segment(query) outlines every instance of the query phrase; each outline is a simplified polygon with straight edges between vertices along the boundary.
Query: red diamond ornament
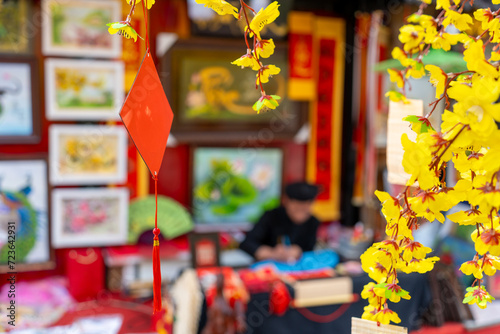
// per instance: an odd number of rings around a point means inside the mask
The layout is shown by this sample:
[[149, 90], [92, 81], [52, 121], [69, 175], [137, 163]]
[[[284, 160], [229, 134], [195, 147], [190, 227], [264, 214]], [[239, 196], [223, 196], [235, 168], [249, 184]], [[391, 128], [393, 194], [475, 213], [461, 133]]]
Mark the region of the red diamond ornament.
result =
[[137, 149], [142, 157], [153, 177], [157, 176], [162, 162], [173, 119], [173, 113], [162, 86], [155, 65], [149, 52], [147, 52], [142, 63], [131, 89], [122, 107], [120, 114], [121, 118], [131, 137]]

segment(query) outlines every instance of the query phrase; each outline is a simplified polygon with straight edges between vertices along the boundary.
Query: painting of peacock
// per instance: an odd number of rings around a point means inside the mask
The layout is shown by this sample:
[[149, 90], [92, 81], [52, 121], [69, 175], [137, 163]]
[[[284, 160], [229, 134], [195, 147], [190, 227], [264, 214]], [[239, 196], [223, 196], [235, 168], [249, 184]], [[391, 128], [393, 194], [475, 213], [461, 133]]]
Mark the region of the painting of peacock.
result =
[[7, 263], [8, 255], [8, 222], [15, 222], [15, 237], [16, 243], [15, 245], [16, 257], [15, 261], [18, 263], [23, 262], [34, 246], [36, 242], [37, 220], [37, 215], [28, 198], [31, 191], [31, 178], [28, 175], [26, 185], [18, 191], [6, 190], [1, 187], [1, 179], [0, 182], [0, 263]]

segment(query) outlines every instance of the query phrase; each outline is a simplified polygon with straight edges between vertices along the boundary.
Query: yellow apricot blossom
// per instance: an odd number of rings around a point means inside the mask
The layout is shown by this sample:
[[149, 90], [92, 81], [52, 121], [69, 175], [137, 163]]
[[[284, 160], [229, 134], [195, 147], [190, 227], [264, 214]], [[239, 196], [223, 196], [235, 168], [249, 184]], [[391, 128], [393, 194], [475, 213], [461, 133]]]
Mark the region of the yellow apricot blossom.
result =
[[470, 287], [466, 289], [467, 292], [463, 301], [463, 303], [466, 303], [470, 305], [474, 304], [478, 305], [482, 309], [486, 308], [487, 304], [487, 303], [491, 303], [492, 300], [495, 300], [486, 290], [484, 286], [476, 286], [474, 287]]
[[494, 16], [490, 8], [485, 8], [483, 9], [479, 9], [474, 12], [474, 18], [480, 22], [481, 22], [481, 27], [484, 31], [485, 30], [489, 28], [489, 22], [494, 19]]
[[408, 71], [407, 70], [406, 78], [413, 77], [411, 78], [419, 79], [425, 76], [425, 69], [423, 64], [420, 60], [410, 59], [409, 62], [409, 66], [407, 67]]
[[248, 67], [256, 71], [260, 69], [260, 64], [251, 52], [251, 50], [248, 50], [248, 53], [244, 55], [232, 62], [230, 63], [239, 66], [242, 68]]
[[196, 0], [196, 3], [201, 4], [203, 4], [205, 7], [213, 9], [217, 14], [221, 15], [225, 15], [229, 14], [234, 16], [234, 17], [238, 19], [239, 18], [238, 9], [226, 1], [222, 0]]
[[[151, 7], [155, 4], [155, 0], [144, 0], [146, 5], [147, 9], [151, 9]], [[126, 0], [129, 5], [131, 5], [134, 0]], [[135, 0], [136, 4], [138, 4], [142, 1], [140, 0]]]
[[478, 40], [470, 43], [467, 49], [464, 53], [464, 59], [467, 63], [467, 68], [471, 71], [476, 72], [484, 76], [490, 76], [494, 78], [498, 78], [499, 74], [498, 69], [486, 61], [484, 53], [483, 44], [482, 40]]
[[269, 82], [269, 78], [270, 76], [279, 74], [281, 70], [280, 68], [274, 65], [266, 65], [268, 66], [261, 67], [258, 74], [257, 75], [257, 84], [260, 84], [260, 82], [265, 83]]
[[407, 67], [411, 65], [411, 61], [412, 59], [407, 56], [401, 48], [397, 47], [395, 47], [392, 52], [391, 54], [394, 59], [399, 60], [402, 66]]
[[279, 5], [277, 1], [275, 1], [270, 4], [264, 9], [259, 10], [250, 23], [249, 28], [252, 32], [256, 34], [259, 40], [261, 40], [260, 33], [264, 27], [268, 24], [273, 23], [280, 14], [279, 9]]
[[366, 284], [363, 289], [361, 293], [361, 297], [364, 299], [367, 299], [370, 304], [375, 303], [377, 302], [379, 297], [377, 295], [374, 291], [375, 283], [371, 282], [367, 284]]
[[478, 262], [476, 259], [476, 261], [472, 260], [473, 261], [468, 261], [463, 263], [460, 268], [460, 272], [461, 271], [466, 275], [474, 275], [475, 278], [480, 279], [483, 277], [481, 266]]
[[478, 265], [482, 268], [485, 274], [489, 276], [493, 276], [498, 271], [496, 270], [500, 270], [500, 261], [498, 257], [487, 253], [488, 254], [485, 254], [483, 258], [482, 258], [478, 261]]
[[[401, 27], [398, 39], [403, 45], [392, 50], [392, 57], [400, 62], [404, 69], [388, 69], [390, 80], [395, 83], [398, 90], [389, 90], [386, 94], [392, 102], [408, 102], [404, 93], [410, 90], [407, 78], [420, 78], [428, 71], [431, 83], [436, 87], [436, 101], [430, 104], [431, 110], [425, 115], [408, 115], [403, 120], [411, 122], [411, 128], [417, 135], [413, 141], [405, 134], [400, 138], [404, 151], [402, 165], [409, 178], [403, 191], [397, 195], [379, 191], [375, 192], [381, 204], [381, 211], [387, 223], [385, 229], [386, 239], [375, 243], [361, 256], [362, 267], [375, 282], [366, 286], [361, 296], [369, 301], [362, 318], [382, 322], [398, 322], [386, 302], [398, 302], [406, 296], [398, 282], [398, 273], [424, 273], [432, 270], [439, 258], [430, 256], [432, 249], [421, 244], [413, 238], [413, 232], [423, 220], [444, 222], [446, 214], [453, 223], [477, 227], [471, 236], [476, 252], [474, 258], [463, 263], [460, 268], [463, 273], [474, 276], [475, 280], [467, 290], [463, 303], [476, 304], [483, 309], [493, 299], [482, 284], [486, 275], [495, 275], [500, 268], [500, 155], [500, 31], [500, 10], [481, 7], [469, 14], [465, 12], [467, 0], [422, 0], [418, 12], [407, 17], [406, 24]], [[424, 67], [425, 57], [431, 48], [447, 51], [460, 43], [467, 71], [443, 70], [444, 66], [428, 65]], [[446, 102], [440, 126], [435, 127], [430, 120], [440, 101]], [[457, 182], [451, 182], [445, 175], [449, 168], [452, 162], [461, 179]], [[426, 14], [425, 7], [434, 3], [439, 14], [434, 17]], [[467, 202], [469, 207], [453, 213], [446, 213], [460, 202]], [[471, 28], [474, 17], [481, 26], [480, 31], [476, 36], [477, 27]], [[493, 0], [493, 4], [499, 4], [500, 0]]]
[[386, 307], [380, 311], [376, 313], [373, 320], [378, 322], [382, 324], [389, 324], [391, 321], [395, 323], [399, 323], [402, 321], [401, 320], [397, 314], [393, 311]]
[[440, 98], [443, 95], [447, 81], [447, 76], [442, 69], [434, 65], [427, 65], [426, 64], [425, 69], [430, 72], [430, 81], [433, 86], [436, 87], [436, 95], [435, 93], [436, 98]]
[[260, 40], [256, 43], [256, 47], [255, 50], [259, 58], [267, 58], [271, 56], [274, 52], [275, 46], [273, 39], [268, 39], [270, 40]]
[[447, 26], [452, 25], [459, 30], [462, 31], [469, 29], [469, 27], [473, 22], [472, 18], [469, 14], [465, 14], [459, 13], [453, 10], [447, 10], [445, 16], [445, 18], [442, 23], [444, 27], [449, 27]]
[[455, 213], [447, 215], [447, 218], [456, 223], [463, 225], [473, 225], [487, 223], [488, 219], [486, 215], [482, 214], [479, 210], [475, 209], [471, 209], [466, 211], [459, 211]]
[[375, 321], [375, 316], [378, 312], [378, 310], [376, 306], [371, 304], [364, 307], [364, 312], [362, 315], [362, 319], [370, 320]]
[[419, 259], [414, 258], [407, 262], [398, 262], [398, 264], [396, 268], [401, 270], [402, 272], [407, 273], [417, 272], [421, 274], [431, 271], [434, 267], [434, 263], [439, 260], [439, 257], [429, 257], [431, 258]]
[[[436, 9], [443, 9], [447, 10], [451, 8], [452, 2], [449, 1], [451, 0], [436, 0]], [[453, 0], [453, 4], [456, 5], [458, 5], [460, 2], [460, 0]]]
[[402, 88], [404, 85], [404, 79], [402, 74], [401, 71], [400, 71], [393, 69], [388, 69], [388, 74], [389, 72], [391, 82], [392, 82], [396, 83], [397, 87]]
[[108, 32], [111, 34], [117, 34], [122, 36], [128, 39], [133, 39], [135, 43], [136, 42], [138, 37], [142, 39], [132, 27], [129, 22], [123, 21], [119, 22], [107, 23], [108, 28]]
[[[247, 48], [247, 53], [239, 58], [233, 61], [232, 64], [239, 66], [243, 69], [248, 68], [257, 71], [255, 88], [260, 90], [262, 96], [253, 104], [252, 108], [258, 113], [269, 110], [276, 109], [279, 105], [280, 96], [266, 94], [263, 83], [269, 82], [269, 78], [280, 73], [281, 69], [274, 65], [270, 64], [269, 65], [263, 64], [263, 58], [269, 58], [274, 52], [276, 47], [273, 39], [261, 39], [260, 33], [266, 25], [273, 22], [280, 15], [279, 8], [280, 4], [276, 1], [269, 4], [266, 8], [262, 8], [257, 12], [244, 1], [240, 1], [241, 8], [239, 10], [230, 3], [224, 0], [196, 0], [196, 2], [212, 9], [220, 15], [224, 15], [228, 14], [232, 15], [237, 19], [241, 19], [249, 25], [245, 27], [245, 32], [244, 37]], [[250, 19], [251, 12], [254, 16]]]
[[488, 252], [495, 256], [500, 256], [500, 229], [488, 229], [482, 230], [480, 234], [477, 229], [472, 233], [471, 237], [475, 244], [475, 248], [477, 252], [481, 255], [483, 255]]
[[435, 173], [429, 170], [429, 166], [432, 160], [430, 148], [424, 145], [420, 145], [410, 140], [409, 139], [407, 134], [403, 134], [401, 138], [404, 150], [403, 162], [402, 162], [405, 172], [412, 175], [407, 184], [412, 185], [418, 180], [420, 187], [425, 190], [433, 187], [439, 185], [439, 180], [435, 174]]
[[403, 45], [404, 51], [413, 53], [423, 49], [424, 45], [422, 43], [424, 39], [425, 35], [425, 31], [423, 27], [418, 25], [406, 25], [400, 28], [400, 33], [398, 38]]

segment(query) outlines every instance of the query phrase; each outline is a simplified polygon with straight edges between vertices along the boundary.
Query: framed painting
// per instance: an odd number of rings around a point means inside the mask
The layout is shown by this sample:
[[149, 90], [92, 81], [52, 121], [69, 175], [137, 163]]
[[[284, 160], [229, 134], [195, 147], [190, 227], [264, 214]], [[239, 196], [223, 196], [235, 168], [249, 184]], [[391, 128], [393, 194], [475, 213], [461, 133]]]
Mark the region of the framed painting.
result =
[[40, 138], [40, 120], [38, 83], [38, 73], [35, 60], [31, 58], [26, 59], [0, 58], [0, 144], [26, 144], [39, 142]]
[[89, 185], [112, 184], [125, 184], [127, 176], [127, 132], [123, 126], [73, 125], [52, 125], [49, 130], [50, 183], [54, 185]]
[[121, 38], [117, 38], [109, 34], [106, 24], [110, 22], [116, 22], [121, 20], [121, 2], [116, 0], [103, 1], [89, 0], [68, 0], [64, 1], [56, 0], [42, 0], [42, 27], [42, 50], [44, 55], [74, 56], [81, 57], [110, 58], [117, 58], [121, 56]]
[[251, 107], [260, 97], [260, 91], [255, 88], [256, 73], [250, 69], [243, 69], [230, 63], [240, 57], [246, 50], [240, 41], [214, 41], [203, 39], [193, 39], [177, 42], [162, 59], [163, 84], [175, 115], [172, 132], [176, 138], [182, 141], [198, 141], [243, 140], [256, 135], [264, 136], [267, 141], [293, 138], [305, 121], [303, 110], [305, 105], [299, 102], [293, 102], [287, 99], [288, 56], [286, 44], [278, 44], [275, 53], [268, 61], [281, 68], [281, 73], [275, 76], [265, 85], [266, 93], [280, 95], [282, 99], [280, 107], [267, 113], [257, 114]]
[[128, 209], [129, 193], [127, 188], [66, 188], [62, 189], [53, 189], [52, 194], [52, 244], [54, 248], [104, 246], [125, 244], [127, 240], [128, 226]]
[[120, 120], [119, 112], [124, 100], [124, 64], [120, 61], [108, 61], [61, 59], [52, 58], [45, 61], [46, 112], [47, 118], [51, 120]]
[[49, 226], [49, 212], [47, 174], [47, 161], [43, 158], [27, 157], [29, 158], [15, 158], [7, 160], [3, 157], [0, 162], [0, 273], [49, 269], [53, 267], [50, 245]]
[[251, 223], [255, 223], [265, 211], [277, 207], [280, 202], [282, 185], [283, 161], [283, 152], [277, 148], [262, 148], [256, 149], [236, 148], [201, 147], [194, 149], [192, 163], [193, 167], [192, 184], [193, 189], [192, 200], [193, 214], [197, 230], [202, 231], [206, 228], [226, 228], [230, 226], [245, 229], [250, 227]]
[[32, 31], [28, 31], [28, 20], [31, 8], [29, 0], [19, 0], [17, 1], [3, 1], [1, 10], [0, 11], [0, 53], [17, 54], [23, 54], [30, 53], [33, 34]]

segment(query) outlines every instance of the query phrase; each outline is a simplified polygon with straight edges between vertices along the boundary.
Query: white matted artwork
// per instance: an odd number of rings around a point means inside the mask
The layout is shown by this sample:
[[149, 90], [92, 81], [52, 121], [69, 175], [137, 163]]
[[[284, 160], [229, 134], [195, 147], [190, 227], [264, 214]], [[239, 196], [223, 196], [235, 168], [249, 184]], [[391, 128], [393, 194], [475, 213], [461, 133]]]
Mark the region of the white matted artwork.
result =
[[54, 58], [45, 60], [46, 113], [47, 118], [51, 120], [119, 120], [119, 112], [124, 101], [124, 63], [120, 61], [60, 59]]
[[125, 184], [127, 177], [127, 133], [124, 127], [120, 126], [76, 125], [52, 125], [49, 130], [49, 168], [50, 183], [54, 185], [89, 185], [112, 184]]
[[52, 244], [54, 248], [75, 247], [84, 247], [110, 245], [121, 245], [126, 243], [128, 230], [128, 212], [129, 192], [127, 188], [66, 188], [52, 190]]
[[102, 0], [98, 1], [94, 0], [42, 0], [42, 23], [43, 27], [42, 32], [42, 50], [45, 55], [53, 55], [87, 57], [115, 58], [119, 58], [122, 52], [121, 45], [121, 39], [108, 33], [107, 23], [120, 21], [121, 17], [121, 1], [115, 0]]

